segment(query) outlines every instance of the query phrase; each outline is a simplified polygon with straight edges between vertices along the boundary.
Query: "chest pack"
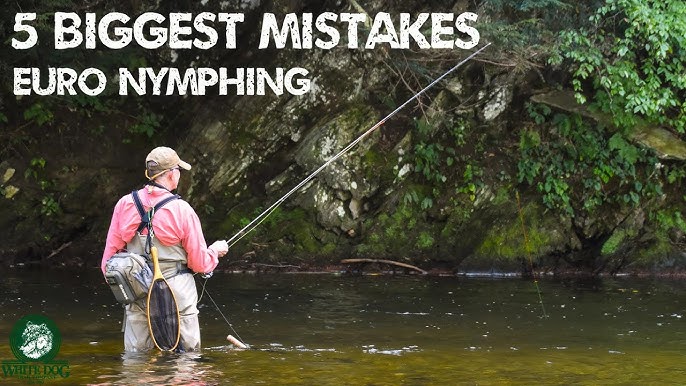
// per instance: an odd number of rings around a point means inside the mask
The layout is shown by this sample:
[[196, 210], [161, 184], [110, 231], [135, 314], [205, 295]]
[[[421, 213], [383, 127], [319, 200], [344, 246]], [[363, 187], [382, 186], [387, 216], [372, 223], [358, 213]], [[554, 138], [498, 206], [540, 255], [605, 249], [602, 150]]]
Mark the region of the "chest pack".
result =
[[176, 195], [165, 198], [148, 211], [144, 210], [137, 191], [133, 191], [132, 194], [134, 202], [141, 218], [141, 222], [135, 234], [139, 235], [144, 229], [148, 229], [143, 255], [123, 250], [119, 251], [107, 260], [105, 272], [105, 278], [117, 301], [126, 305], [143, 298], [147, 295], [153, 276], [149, 254], [154, 235], [152, 224], [154, 213], [167, 203], [181, 197]]

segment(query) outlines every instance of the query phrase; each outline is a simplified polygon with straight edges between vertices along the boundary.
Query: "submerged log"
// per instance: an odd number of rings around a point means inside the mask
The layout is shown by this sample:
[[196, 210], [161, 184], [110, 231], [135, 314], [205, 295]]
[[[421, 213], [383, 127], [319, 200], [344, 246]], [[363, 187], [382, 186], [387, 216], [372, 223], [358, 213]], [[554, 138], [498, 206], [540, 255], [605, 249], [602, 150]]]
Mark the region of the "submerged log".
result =
[[347, 259], [341, 260], [342, 265], [343, 264], [370, 263], [379, 263], [397, 266], [417, 271], [423, 274], [427, 274], [427, 271], [421, 269], [415, 266], [408, 264], [391, 260], [379, 259], [356, 258], [354, 259]]

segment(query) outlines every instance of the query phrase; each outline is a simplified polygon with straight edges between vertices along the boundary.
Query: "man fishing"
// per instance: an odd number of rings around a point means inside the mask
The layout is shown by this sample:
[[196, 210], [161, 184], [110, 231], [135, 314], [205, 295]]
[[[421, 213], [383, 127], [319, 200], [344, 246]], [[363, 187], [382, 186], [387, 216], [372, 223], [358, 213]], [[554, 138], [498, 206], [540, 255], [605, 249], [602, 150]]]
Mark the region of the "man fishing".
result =
[[[198, 299], [196, 287], [192, 273], [211, 273], [218, 264], [218, 258], [224, 256], [228, 251], [228, 243], [224, 240], [216, 241], [208, 247], [204, 238], [199, 218], [193, 208], [185, 201], [173, 198], [155, 211], [152, 217], [154, 232], [153, 242], [159, 252], [160, 268], [175, 297], [179, 312], [180, 338], [178, 349], [182, 351], [199, 350], [201, 345], [197, 303]], [[181, 170], [191, 170], [191, 165], [181, 160], [175, 150], [168, 147], [157, 147], [147, 155], [145, 174], [148, 180], [145, 186], [137, 192], [138, 199], [145, 212], [167, 198], [176, 197], [171, 191], [177, 188], [181, 175]], [[142, 219], [133, 194], [127, 194], [118, 201], [114, 209], [102, 259], [101, 268], [105, 275], [107, 260], [118, 251], [124, 248], [130, 252], [144, 254], [146, 250], [146, 243], [151, 241], [139, 226]], [[150, 334], [146, 312], [145, 298], [126, 305], [123, 329], [124, 335], [124, 344], [126, 352], [151, 350], [154, 346]]]

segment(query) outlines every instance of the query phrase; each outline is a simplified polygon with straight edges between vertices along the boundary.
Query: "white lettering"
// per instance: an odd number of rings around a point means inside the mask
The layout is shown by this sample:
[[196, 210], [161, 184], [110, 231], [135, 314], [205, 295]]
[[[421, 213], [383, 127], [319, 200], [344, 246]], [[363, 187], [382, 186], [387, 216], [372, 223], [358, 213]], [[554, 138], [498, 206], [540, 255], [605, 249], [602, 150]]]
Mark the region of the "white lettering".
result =
[[408, 13], [402, 13], [400, 16], [400, 44], [401, 48], [406, 49], [410, 48], [410, 37], [416, 42], [420, 49], [427, 49], [432, 47], [421, 32], [421, 28], [428, 18], [430, 14], [426, 13], [420, 13], [415, 21], [410, 24], [411, 15]]
[[[100, 69], [88, 68], [79, 74], [74, 70], [70, 68], [61, 68], [49, 67], [45, 79], [41, 79], [41, 75], [46, 75], [39, 68], [14, 68], [14, 95], [31, 95], [32, 92], [39, 96], [58, 95], [77, 95], [79, 91], [84, 94], [92, 96], [98, 95], [104, 91], [107, 81], [105, 74]], [[92, 88], [89, 82], [89, 77], [95, 76], [97, 81]], [[45, 86], [43, 86], [41, 81], [44, 81]], [[78, 85], [78, 90], [74, 87]]]
[[25, 88], [21, 86], [27, 85], [31, 85], [31, 78], [24, 75], [30, 75], [33, 69], [29, 68], [14, 68], [14, 95], [31, 95], [31, 88]]
[[337, 46], [340, 40], [340, 35], [337, 29], [327, 24], [327, 21], [336, 21], [338, 17], [335, 13], [325, 12], [317, 17], [315, 23], [316, 29], [331, 38], [329, 41], [322, 40], [321, 38], [316, 38], [315, 44], [318, 48], [323, 49], [331, 49]]
[[170, 24], [169, 47], [172, 49], [190, 49], [193, 43], [189, 40], [182, 40], [181, 36], [192, 34], [192, 27], [182, 27], [180, 22], [190, 22], [192, 19], [192, 13], [171, 13], [169, 18], [170, 20]]
[[290, 13], [285, 16], [282, 28], [278, 29], [278, 24], [276, 17], [273, 13], [265, 13], [263, 16], [263, 22], [261, 31], [260, 40], [258, 47], [260, 49], [265, 49], [269, 47], [270, 37], [273, 36], [275, 47], [279, 49], [285, 48], [287, 39], [290, 35], [291, 41], [291, 47], [295, 49], [302, 49], [300, 33], [298, 27], [297, 13]]
[[207, 26], [204, 22], [208, 20], [214, 22], [215, 18], [215, 14], [208, 12], [203, 12], [196, 16], [193, 23], [195, 30], [207, 36], [207, 40], [204, 41], [197, 38], [193, 39], [193, 46], [202, 49], [208, 49], [213, 47], [216, 45], [218, 38], [218, 33], [213, 27]]
[[355, 13], [341, 13], [340, 17], [342, 22], [348, 23], [348, 48], [353, 49], [358, 49], [358, 24], [363, 23], [367, 20], [367, 16], [365, 14]]
[[12, 47], [15, 49], [27, 49], [32, 47], [38, 42], [38, 37], [36, 29], [32, 26], [28, 25], [24, 25], [24, 21], [31, 21], [36, 20], [36, 13], [17, 13], [15, 16], [14, 32], [26, 32], [28, 35], [27, 39], [23, 41], [19, 41], [17, 38], [12, 38]]
[[[93, 96], [99, 95], [106, 88], [107, 79], [105, 75], [101, 70], [93, 68], [88, 68], [81, 73], [78, 78], [78, 85], [82, 92], [88, 95]], [[95, 88], [90, 88], [87, 83], [88, 79], [90, 75], [95, 75], [97, 79], [97, 83]]]
[[454, 44], [452, 40], [442, 40], [442, 35], [453, 35], [453, 28], [449, 26], [443, 26], [443, 21], [452, 21], [453, 15], [452, 13], [432, 13], [432, 48], [445, 48], [452, 49]]
[[[56, 12], [54, 15], [54, 45], [57, 50], [77, 47], [83, 42], [83, 35], [78, 29], [81, 24], [81, 20], [76, 13], [70, 13]], [[68, 27], [64, 26], [65, 21], [70, 21], [73, 23]], [[73, 35], [71, 39], [69, 39], [64, 35]]]
[[110, 38], [108, 32], [110, 24], [114, 22], [120, 22], [125, 25], [130, 19], [126, 14], [115, 12], [105, 14], [98, 24], [98, 36], [102, 43], [107, 47], [111, 49], [120, 49], [125, 47], [132, 41], [132, 32], [130, 28], [123, 27], [119, 26], [114, 28], [113, 34], [116, 38], [114, 39]]
[[[310, 73], [303, 68], [295, 67], [287, 70], [279, 67], [271, 71], [264, 68], [235, 68], [235, 77], [230, 77], [227, 68], [223, 67], [217, 70], [210, 68], [188, 68], [184, 70], [165, 67], [156, 72], [151, 68], [139, 68], [137, 78], [126, 68], [119, 68], [119, 95], [128, 95], [129, 86], [139, 95], [145, 95], [148, 81], [153, 85], [152, 95], [206, 95], [207, 88], [217, 86], [217, 95], [228, 95], [230, 86], [235, 86], [235, 95], [265, 95], [270, 92], [278, 96], [288, 92], [294, 95], [302, 95], [309, 92], [311, 82], [307, 77]], [[21, 85], [28, 83], [22, 79], [22, 74], [17, 74], [15, 83], [21, 90]]]
[[455, 45], [460, 48], [465, 49], [470, 49], [476, 46], [480, 39], [480, 35], [477, 29], [466, 25], [465, 20], [475, 22], [479, 16], [476, 13], [466, 12], [459, 15], [455, 21], [456, 29], [461, 32], [469, 36], [472, 39], [468, 42], [465, 42], [458, 37], [455, 41]]
[[139, 95], [145, 95], [147, 83], [146, 82], [146, 71], [143, 67], [138, 69], [138, 80], [136, 80], [131, 73], [128, 68], [119, 68], [119, 95], [128, 95], [128, 86], [131, 86], [135, 92]]
[[226, 31], [225, 33], [226, 43], [225, 47], [228, 49], [236, 49], [236, 22], [244, 22], [244, 15], [241, 13], [220, 13], [218, 17], [219, 22], [226, 22]]
[[164, 16], [153, 12], [149, 12], [139, 15], [134, 23], [133, 30], [135, 41], [144, 48], [149, 49], [157, 49], [166, 43], [167, 39], [167, 29], [159, 26], [151, 26], [149, 30], [149, 35], [153, 36], [155, 40], [148, 40], [143, 32], [146, 24], [153, 21], [159, 24], [163, 23], [165, 20]]

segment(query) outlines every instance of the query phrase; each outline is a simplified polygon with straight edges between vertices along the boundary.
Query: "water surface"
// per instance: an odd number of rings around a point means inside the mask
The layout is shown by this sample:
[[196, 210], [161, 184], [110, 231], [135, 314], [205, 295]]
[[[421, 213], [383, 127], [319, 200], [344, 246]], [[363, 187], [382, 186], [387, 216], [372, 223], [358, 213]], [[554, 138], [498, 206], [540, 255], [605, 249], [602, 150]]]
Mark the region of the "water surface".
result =
[[[0, 310], [0, 360], [14, 360], [9, 344], [9, 332], [16, 321], [26, 314], [43, 314], [55, 321], [62, 335], [62, 347], [56, 359], [68, 361], [71, 375], [64, 380], [48, 380], [45, 384], [151, 385], [182, 384], [416, 385], [569, 384], [686, 384], [686, 339], [683, 301], [686, 287], [682, 281], [619, 278], [589, 281], [539, 280], [543, 306], [534, 285], [531, 280], [440, 277], [347, 276], [294, 274], [274, 275], [216, 274], [207, 283], [207, 289], [233, 327], [233, 331], [205, 294], [199, 307], [204, 351], [192, 354], [149, 353], [122, 354], [121, 320], [123, 312], [96, 271], [78, 274], [55, 271], [6, 271], [0, 283], [3, 295]], [[250, 350], [237, 350], [226, 341], [227, 334], [237, 334], [250, 346]], [[19, 384], [16, 380], [2, 379], [5, 384]]]

